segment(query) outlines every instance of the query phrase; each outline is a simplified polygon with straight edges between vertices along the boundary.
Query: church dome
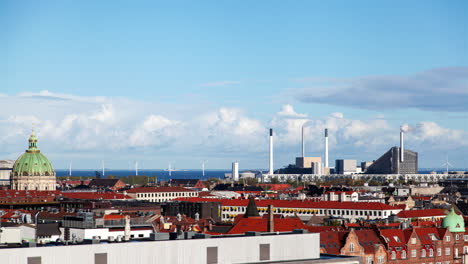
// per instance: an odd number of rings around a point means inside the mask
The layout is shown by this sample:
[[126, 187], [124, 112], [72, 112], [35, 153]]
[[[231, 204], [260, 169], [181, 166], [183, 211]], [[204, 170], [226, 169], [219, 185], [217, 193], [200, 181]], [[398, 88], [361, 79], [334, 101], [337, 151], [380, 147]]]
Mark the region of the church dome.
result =
[[454, 211], [453, 206], [449, 214], [444, 218], [442, 222], [442, 226], [445, 228], [449, 228], [450, 233], [451, 232], [465, 232], [465, 225], [463, 217], [461, 215], [457, 215]]
[[19, 157], [13, 165], [12, 174], [16, 176], [50, 176], [54, 175], [54, 170], [51, 163], [46, 156], [43, 155], [37, 147], [37, 139], [34, 130], [29, 139], [29, 147], [24, 154]]

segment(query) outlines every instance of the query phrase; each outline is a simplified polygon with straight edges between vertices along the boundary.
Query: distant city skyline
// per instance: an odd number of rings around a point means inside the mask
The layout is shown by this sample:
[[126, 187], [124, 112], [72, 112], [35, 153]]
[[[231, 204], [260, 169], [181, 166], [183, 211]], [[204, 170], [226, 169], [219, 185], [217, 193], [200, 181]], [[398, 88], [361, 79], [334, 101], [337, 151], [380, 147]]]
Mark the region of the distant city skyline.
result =
[[179, 169], [198, 169], [206, 159], [206, 169], [230, 169], [232, 162], [238, 160], [241, 169], [268, 168], [268, 128], [275, 130], [275, 169], [288, 165], [301, 155], [301, 127], [306, 121], [306, 156], [323, 156], [323, 128], [330, 130], [330, 167], [338, 159], [375, 160], [390, 148], [399, 144], [399, 126], [409, 124], [405, 147], [419, 153], [419, 167], [442, 168], [447, 156], [454, 167], [468, 167], [468, 31], [468, 3], [464, 1], [401, 1], [383, 2], [367, 1], [223, 2], [215, 1], [199, 2], [157, 3], [152, 1], [122, 2], [2, 1], [0, 6], [0, 83], [0, 159], [16, 160], [27, 147], [27, 139], [35, 122], [39, 149], [48, 156], [55, 168], [66, 169], [71, 161], [76, 169], [100, 168], [102, 159], [110, 169], [131, 169], [137, 160], [141, 169], [167, 168], [169, 163]]

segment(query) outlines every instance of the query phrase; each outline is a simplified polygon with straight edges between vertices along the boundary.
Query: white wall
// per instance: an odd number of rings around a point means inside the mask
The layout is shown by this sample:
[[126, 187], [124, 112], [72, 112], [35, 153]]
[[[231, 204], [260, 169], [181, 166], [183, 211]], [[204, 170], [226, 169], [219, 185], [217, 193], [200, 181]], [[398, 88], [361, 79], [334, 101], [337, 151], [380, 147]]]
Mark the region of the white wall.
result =
[[218, 247], [218, 263], [235, 263], [259, 261], [259, 244], [270, 244], [270, 260], [304, 259], [316, 259], [320, 257], [319, 248], [319, 233], [313, 233], [309, 234], [297, 234], [262, 236], [219, 238], [179, 240], [167, 241], [135, 242], [88, 245], [62, 246], [52, 247], [28, 248], [0, 249], [0, 254], [2, 258], [2, 264], [25, 264], [27, 257], [41, 256], [43, 263], [78, 264], [86, 263], [90, 264], [94, 263], [94, 253], [107, 253], [107, 263], [117, 264], [140, 263], [207, 263], [206, 257], [207, 247]]
[[[96, 236], [101, 238], [101, 240], [106, 240], [110, 237], [108, 236], [112, 236], [116, 239], [118, 235], [124, 236], [124, 231], [111, 231], [107, 228], [86, 229], [70, 228], [70, 238], [72, 238], [72, 235], [75, 234], [76, 238], [80, 240], [81, 239], [91, 239]], [[143, 234], [143, 237], [148, 238], [153, 231], [154, 230], [131, 230], [130, 234], [135, 236], [133, 237], [138, 238], [139, 234]], [[61, 238], [64, 239], [64, 228], [60, 228], [61, 234]]]

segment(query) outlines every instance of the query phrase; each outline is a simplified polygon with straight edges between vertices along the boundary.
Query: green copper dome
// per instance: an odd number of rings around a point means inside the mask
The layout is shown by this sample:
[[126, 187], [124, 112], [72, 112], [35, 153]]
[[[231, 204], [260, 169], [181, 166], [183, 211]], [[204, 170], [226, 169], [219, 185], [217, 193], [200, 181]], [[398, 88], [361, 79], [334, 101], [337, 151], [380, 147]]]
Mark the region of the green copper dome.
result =
[[453, 207], [452, 208], [449, 214], [444, 218], [442, 222], [442, 226], [445, 228], [449, 228], [450, 233], [451, 232], [465, 232], [465, 225], [463, 217], [455, 213]]
[[54, 170], [50, 162], [40, 151], [37, 147], [37, 139], [34, 130], [29, 139], [29, 147], [24, 154], [21, 155], [16, 161], [13, 167], [12, 173], [16, 176], [50, 176], [54, 175]]

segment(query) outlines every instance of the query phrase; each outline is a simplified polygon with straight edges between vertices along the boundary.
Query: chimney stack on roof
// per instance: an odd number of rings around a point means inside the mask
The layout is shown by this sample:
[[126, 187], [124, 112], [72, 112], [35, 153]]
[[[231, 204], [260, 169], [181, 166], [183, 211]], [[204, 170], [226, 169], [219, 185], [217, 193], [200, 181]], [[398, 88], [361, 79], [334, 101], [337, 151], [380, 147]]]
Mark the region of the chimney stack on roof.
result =
[[274, 218], [273, 211], [274, 207], [271, 203], [269, 206], [268, 204], [268, 232], [274, 232]]

